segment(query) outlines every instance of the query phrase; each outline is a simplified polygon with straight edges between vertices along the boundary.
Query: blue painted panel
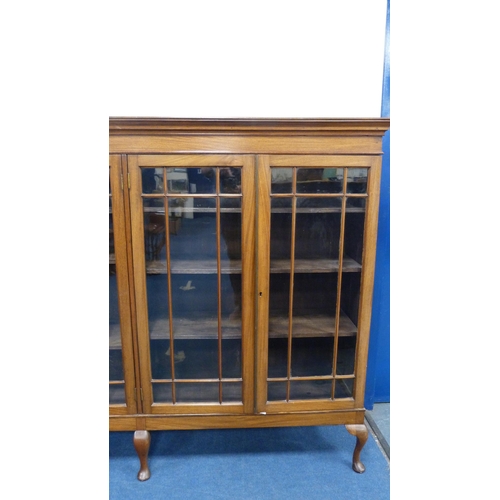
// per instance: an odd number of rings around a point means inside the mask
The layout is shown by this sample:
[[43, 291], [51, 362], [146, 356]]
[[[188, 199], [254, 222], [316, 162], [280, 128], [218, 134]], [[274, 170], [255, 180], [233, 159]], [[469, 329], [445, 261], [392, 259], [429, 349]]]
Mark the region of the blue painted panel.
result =
[[[365, 400], [365, 406], [368, 410], [372, 409], [374, 403], [390, 402], [390, 130], [383, 138], [383, 152], [379, 220], [372, 316]], [[390, 0], [388, 0], [387, 11], [385, 53], [381, 117], [390, 117]]]

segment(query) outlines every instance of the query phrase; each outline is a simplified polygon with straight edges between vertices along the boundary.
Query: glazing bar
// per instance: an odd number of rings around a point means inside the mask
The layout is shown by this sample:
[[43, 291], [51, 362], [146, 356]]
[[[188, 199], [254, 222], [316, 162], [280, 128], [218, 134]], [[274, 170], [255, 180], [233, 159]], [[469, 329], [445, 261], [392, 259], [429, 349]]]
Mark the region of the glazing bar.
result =
[[292, 211], [291, 232], [290, 277], [289, 313], [288, 338], [287, 369], [287, 378], [286, 401], [290, 401], [290, 388], [291, 368], [292, 346], [293, 318], [293, 307], [294, 285], [295, 257], [296, 218], [296, 196], [297, 174], [297, 169], [293, 167], [292, 188]]
[[221, 244], [220, 240], [221, 238], [220, 217], [221, 213], [220, 206], [220, 168], [216, 168], [216, 231], [217, 275], [218, 315], [218, 366], [219, 388], [219, 403], [222, 404], [222, 316], [221, 312], [222, 308], [222, 293], [221, 288], [222, 284], [221, 279]]
[[[170, 360], [172, 383], [172, 401], [175, 405], [176, 401], [175, 376], [175, 358], [174, 339], [173, 318], [172, 295], [171, 272], [170, 240], [170, 233], [169, 229], [170, 225], [169, 216], [168, 198], [164, 196], [164, 202], [166, 230], [165, 232], [166, 244], [167, 281], [168, 295], [169, 321], [170, 354]], [[166, 171], [164, 171], [164, 188], [166, 194], [167, 192]]]
[[335, 391], [335, 380], [337, 369], [338, 342], [340, 325], [340, 312], [342, 281], [343, 255], [344, 251], [344, 242], [345, 220], [347, 197], [346, 198], [347, 186], [347, 177], [348, 169], [344, 167], [343, 180], [343, 195], [340, 228], [339, 255], [338, 264], [339, 268], [338, 273], [337, 296], [336, 302], [335, 325], [333, 355], [333, 363], [332, 372], [333, 376], [331, 398], [334, 399]]

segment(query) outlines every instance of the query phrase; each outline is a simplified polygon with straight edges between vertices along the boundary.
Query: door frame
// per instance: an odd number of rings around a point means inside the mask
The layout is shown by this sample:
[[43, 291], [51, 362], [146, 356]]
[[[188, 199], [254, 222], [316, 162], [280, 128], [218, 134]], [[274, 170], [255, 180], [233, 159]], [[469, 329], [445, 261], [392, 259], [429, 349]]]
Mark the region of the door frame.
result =
[[[381, 163], [380, 155], [311, 155], [259, 155], [257, 162], [258, 189], [257, 246], [257, 315], [256, 326], [257, 330], [256, 351], [256, 410], [260, 413], [282, 413], [308, 411], [324, 411], [363, 408], [363, 396], [365, 384], [367, 351], [369, 340], [372, 298], [372, 290], [375, 262], [376, 240], [379, 194], [379, 171]], [[364, 238], [365, 246], [362, 261], [359, 310], [355, 360], [355, 378], [352, 398], [269, 402], [267, 398], [268, 360], [269, 296], [270, 272], [271, 186], [271, 171], [272, 167], [329, 168], [368, 168], [367, 202], [365, 215]]]
[[125, 388], [125, 404], [109, 404], [109, 415], [121, 415], [134, 414], [141, 410], [137, 406], [136, 392], [136, 378], [134, 368], [133, 325], [131, 296], [129, 287], [130, 281], [128, 261], [129, 251], [127, 240], [126, 218], [123, 163], [121, 155], [109, 155], [110, 178], [112, 207], [116, 275], [118, 294], [118, 300], [123, 368]]
[[[130, 192], [132, 239], [132, 247], [137, 318], [139, 358], [140, 359], [141, 393], [144, 413], [161, 415], [178, 414], [251, 414], [254, 410], [254, 364], [255, 272], [255, 181], [255, 164], [253, 155], [219, 154], [158, 154], [128, 155], [128, 172], [130, 176]], [[242, 392], [242, 403], [155, 403], [153, 399], [146, 279], [141, 168], [168, 167], [241, 167], [242, 231]]]

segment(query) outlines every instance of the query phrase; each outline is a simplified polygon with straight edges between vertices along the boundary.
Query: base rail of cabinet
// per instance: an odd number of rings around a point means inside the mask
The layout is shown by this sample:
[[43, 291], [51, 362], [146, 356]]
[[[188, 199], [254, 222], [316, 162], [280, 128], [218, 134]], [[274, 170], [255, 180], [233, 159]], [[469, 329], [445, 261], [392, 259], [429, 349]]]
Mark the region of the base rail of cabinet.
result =
[[162, 430], [186, 430], [236, 428], [281, 427], [300, 426], [333, 425], [344, 425], [349, 433], [357, 438], [353, 454], [352, 465], [353, 470], [358, 473], [363, 473], [366, 469], [360, 459], [360, 453], [368, 438], [368, 431], [364, 421], [365, 409], [344, 411], [288, 414], [221, 415], [164, 416], [148, 415], [126, 416], [110, 416], [109, 425], [111, 431], [134, 431], [133, 443], [140, 462], [140, 469], [137, 476], [140, 481], [144, 481], [150, 478], [150, 472], [148, 464], [148, 454], [151, 438], [149, 431]]
[[162, 430], [193, 430], [206, 429], [274, 427], [332, 425], [364, 424], [365, 409], [330, 412], [305, 412], [289, 414], [268, 414], [238, 415], [174, 415], [170, 416], [160, 415], [116, 415], [109, 417], [109, 431]]

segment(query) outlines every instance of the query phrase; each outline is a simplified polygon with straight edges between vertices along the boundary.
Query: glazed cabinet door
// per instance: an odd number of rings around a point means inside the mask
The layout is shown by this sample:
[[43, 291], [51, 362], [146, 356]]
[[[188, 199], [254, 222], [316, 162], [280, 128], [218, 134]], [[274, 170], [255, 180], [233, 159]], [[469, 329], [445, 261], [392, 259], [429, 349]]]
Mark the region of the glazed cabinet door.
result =
[[267, 413], [362, 408], [371, 310], [371, 286], [373, 281], [377, 214], [378, 210], [380, 157], [374, 156], [295, 156], [259, 156], [258, 174], [258, 314], [257, 411]]
[[136, 386], [132, 342], [132, 323], [129, 284], [128, 259], [126, 229], [125, 203], [123, 182], [125, 163], [120, 155], [110, 155], [109, 160], [109, 287], [109, 402], [111, 415], [118, 415], [133, 414], [137, 412], [135, 390]]
[[255, 277], [254, 251], [255, 225], [255, 164], [253, 156], [194, 154], [129, 155], [130, 193], [134, 276], [143, 409], [145, 413], [163, 414], [252, 413], [254, 406], [254, 351]]

